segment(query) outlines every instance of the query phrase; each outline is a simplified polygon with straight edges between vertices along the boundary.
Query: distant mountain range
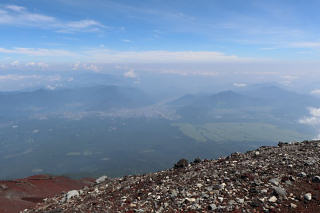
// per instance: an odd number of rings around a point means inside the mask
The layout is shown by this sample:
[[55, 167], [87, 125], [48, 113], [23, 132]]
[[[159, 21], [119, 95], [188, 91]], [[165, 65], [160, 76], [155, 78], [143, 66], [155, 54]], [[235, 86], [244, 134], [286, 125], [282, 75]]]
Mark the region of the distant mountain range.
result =
[[108, 110], [116, 108], [132, 108], [147, 105], [153, 103], [151, 98], [138, 89], [114, 86], [96, 86], [94, 87], [88, 87], [52, 90], [44, 89], [39, 89], [34, 91], [24, 92], [4, 92], [0, 93], [0, 112], [1, 116], [15, 115], [25, 115], [35, 113], [44, 113], [48, 112], [53, 113], [59, 112], [78, 111]]
[[230, 119], [237, 120], [241, 117], [246, 119], [251, 118], [255, 120], [267, 119], [268, 121], [273, 115], [274, 121], [283, 119], [283, 121], [295, 121], [308, 113], [307, 108], [310, 107], [316, 107], [320, 106], [320, 99], [309, 95], [295, 93], [275, 86], [267, 86], [265, 87], [251, 88], [237, 92], [231, 91], [224, 91], [214, 94], [189, 94], [181, 97], [167, 104], [177, 109], [177, 113], [178, 113], [189, 120], [196, 119], [200, 121], [204, 121], [219, 118], [223, 116], [231, 115]]

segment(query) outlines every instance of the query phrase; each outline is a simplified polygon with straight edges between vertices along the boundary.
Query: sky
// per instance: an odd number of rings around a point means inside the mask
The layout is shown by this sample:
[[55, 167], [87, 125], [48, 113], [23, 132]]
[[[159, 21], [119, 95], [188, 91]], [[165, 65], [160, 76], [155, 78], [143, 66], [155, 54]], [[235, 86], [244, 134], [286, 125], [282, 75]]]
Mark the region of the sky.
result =
[[[110, 64], [114, 64], [114, 70], [126, 69], [125, 77], [134, 78], [138, 69], [156, 71], [164, 73], [177, 73], [190, 72], [194, 74], [201, 74], [206, 73], [211, 76], [230, 70], [237, 72], [246, 72], [257, 73], [262, 69], [260, 73], [273, 72], [292, 79], [304, 73], [306, 69], [316, 75], [320, 67], [318, 63], [320, 54], [319, 24], [320, 16], [318, 9], [320, 5], [320, 1], [314, 0], [303, 1], [299, 0], [222, 0], [78, 0], [1, 0], [0, 5], [0, 71], [12, 77], [25, 70], [51, 71], [84, 70], [95, 72], [102, 72], [110, 68]], [[201, 65], [201, 69], [190, 69], [188, 64]], [[239, 70], [234, 69], [238, 66]]]

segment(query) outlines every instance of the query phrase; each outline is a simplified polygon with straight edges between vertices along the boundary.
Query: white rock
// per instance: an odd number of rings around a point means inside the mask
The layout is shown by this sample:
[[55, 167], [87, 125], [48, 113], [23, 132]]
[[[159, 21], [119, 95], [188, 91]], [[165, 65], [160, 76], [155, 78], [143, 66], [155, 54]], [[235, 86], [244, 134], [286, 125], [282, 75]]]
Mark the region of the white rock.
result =
[[265, 193], [264, 194], [268, 192], [268, 190], [267, 189], [263, 189], [262, 188], [261, 193]]
[[312, 194], [311, 193], [307, 193], [304, 195], [304, 199], [308, 201], [310, 201], [312, 198]]
[[221, 184], [220, 184], [218, 188], [220, 189], [224, 189], [226, 185], [227, 184], [223, 183]]
[[244, 199], [238, 198], [236, 198], [236, 201], [241, 204], [243, 204], [244, 203]]
[[201, 183], [196, 184], [197, 187], [200, 188], [203, 186]]
[[103, 182], [107, 180], [109, 178], [106, 176], [102, 176], [98, 178], [98, 180], [97, 178], [95, 182], [98, 184]]
[[66, 198], [68, 202], [71, 198], [75, 197], [78, 197], [79, 196], [79, 192], [76, 190], [72, 190], [70, 191], [66, 194]]
[[269, 180], [269, 183], [273, 183], [271, 184], [278, 186], [280, 181], [278, 178], [273, 178]]
[[191, 202], [195, 202], [197, 200], [194, 198], [186, 198], [187, 201]]
[[214, 204], [210, 204], [209, 206], [209, 210], [216, 210], [217, 208], [218, 207]]
[[270, 197], [268, 201], [273, 203], [277, 201], [277, 198], [275, 196], [271, 196], [273, 197]]
[[293, 208], [297, 208], [297, 205], [292, 203], [290, 203], [290, 207]]

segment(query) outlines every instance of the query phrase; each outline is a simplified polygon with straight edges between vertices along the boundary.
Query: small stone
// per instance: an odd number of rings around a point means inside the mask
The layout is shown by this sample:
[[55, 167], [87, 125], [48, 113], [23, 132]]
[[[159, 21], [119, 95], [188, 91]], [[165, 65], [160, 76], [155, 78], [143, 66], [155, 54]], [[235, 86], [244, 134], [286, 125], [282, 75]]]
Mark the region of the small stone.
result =
[[213, 191], [213, 187], [206, 187], [205, 189], [210, 192], [211, 191]]
[[286, 183], [284, 184], [288, 185], [292, 185], [292, 182], [289, 180], [288, 180], [284, 182]]
[[224, 189], [226, 185], [227, 184], [223, 183], [221, 184], [220, 184], [218, 188], [220, 189]]
[[208, 210], [216, 210], [217, 208], [218, 207], [214, 204], [211, 204], [208, 206]]
[[78, 197], [79, 196], [79, 192], [76, 190], [73, 190], [69, 191], [66, 195], [66, 199], [68, 202], [71, 198], [75, 197]]
[[270, 183], [274, 185], [278, 186], [280, 181], [278, 178], [273, 178], [269, 180], [269, 184]]
[[197, 210], [202, 208], [201, 207], [199, 204], [194, 204], [191, 206], [191, 209]]
[[204, 193], [203, 192], [201, 197], [205, 199], [208, 199], [210, 196], [208, 194]]
[[203, 186], [201, 183], [196, 184], [197, 187], [200, 188]]
[[300, 172], [298, 175], [298, 177], [306, 177], [307, 176], [305, 172]]
[[307, 193], [304, 195], [304, 199], [308, 201], [310, 201], [312, 198], [312, 194], [311, 193]]
[[106, 181], [108, 178], [107, 176], [102, 176], [98, 178], [98, 180], [97, 178], [95, 182], [98, 184], [99, 184]]
[[256, 208], [260, 206], [260, 202], [258, 201], [253, 201], [249, 204], [254, 208]]
[[171, 190], [171, 197], [177, 197], [178, 195], [177, 191], [175, 190]]
[[272, 203], [276, 202], [277, 200], [278, 199], [274, 196], [271, 197], [267, 200]]
[[320, 176], [315, 176], [312, 178], [312, 182], [316, 183], [320, 183]]
[[197, 200], [194, 198], [186, 198], [185, 200], [189, 202], [195, 202]]
[[188, 167], [189, 163], [188, 164], [188, 160], [184, 159], [180, 159], [174, 166], [175, 169], [184, 168]]
[[309, 157], [308, 158], [308, 159], [304, 161], [305, 163], [305, 165], [310, 166], [314, 165], [316, 162], [315, 158]]
[[0, 189], [3, 190], [7, 190], [8, 188], [8, 186], [4, 184], [0, 184]]
[[233, 200], [231, 200], [227, 203], [230, 205], [235, 205], [237, 203]]
[[243, 204], [244, 203], [244, 199], [238, 198], [236, 198], [236, 201], [241, 204]]
[[195, 158], [193, 162], [195, 164], [197, 164], [201, 162], [201, 160], [198, 156], [198, 158]]
[[284, 189], [281, 187], [272, 187], [274, 190], [274, 194], [281, 197], [286, 197], [287, 193], [286, 193], [285, 189]]
[[290, 203], [290, 208], [297, 208], [297, 205], [292, 203]]
[[132, 203], [131, 202], [130, 207], [134, 208], [135, 206], [136, 208], [136, 204]]

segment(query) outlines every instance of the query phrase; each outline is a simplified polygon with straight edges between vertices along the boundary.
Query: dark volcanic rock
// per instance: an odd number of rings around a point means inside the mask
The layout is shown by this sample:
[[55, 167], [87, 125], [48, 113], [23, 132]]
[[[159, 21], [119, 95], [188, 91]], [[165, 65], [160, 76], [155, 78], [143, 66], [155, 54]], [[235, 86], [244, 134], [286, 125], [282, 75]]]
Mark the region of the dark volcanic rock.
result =
[[46, 200], [34, 209], [24, 211], [29, 213], [48, 212], [57, 209], [62, 212], [174, 212], [236, 212], [240, 213], [259, 212], [281, 212], [285, 213], [292, 212], [312, 213], [320, 212], [320, 186], [319, 182], [320, 170], [319, 164], [320, 156], [320, 141], [305, 141], [304, 142], [282, 143], [275, 147], [262, 147], [254, 151], [233, 154], [227, 157], [214, 160], [206, 160], [189, 165], [186, 160], [179, 161], [173, 169], [142, 175], [110, 179], [78, 191], [77, 196], [69, 197], [67, 193]]
[[188, 166], [188, 160], [184, 159], [180, 159], [174, 166], [175, 169], [182, 168], [184, 168]]

